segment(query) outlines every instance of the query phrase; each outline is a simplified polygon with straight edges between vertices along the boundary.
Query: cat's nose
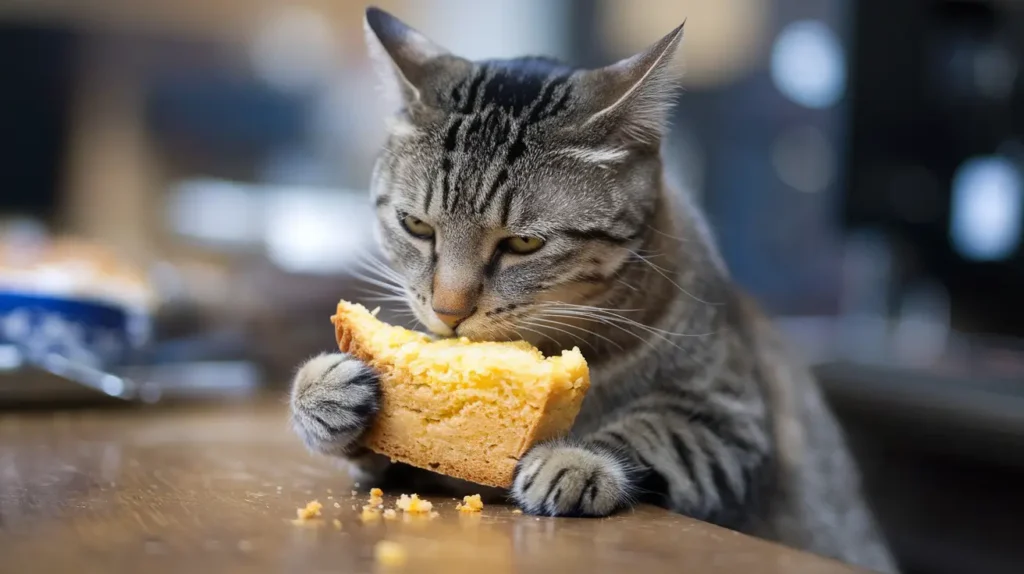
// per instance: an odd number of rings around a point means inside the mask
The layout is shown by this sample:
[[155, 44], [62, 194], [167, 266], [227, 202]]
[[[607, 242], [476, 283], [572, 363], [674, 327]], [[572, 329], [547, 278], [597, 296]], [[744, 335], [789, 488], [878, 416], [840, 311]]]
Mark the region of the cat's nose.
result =
[[475, 311], [475, 308], [459, 309], [450, 309], [433, 307], [433, 310], [436, 316], [451, 329], [454, 329]]
[[450, 269], [439, 269], [434, 278], [431, 306], [437, 318], [449, 328], [453, 330], [476, 311], [478, 298], [481, 291], [480, 284], [476, 277], [465, 273], [465, 269], [458, 269], [454, 272]]

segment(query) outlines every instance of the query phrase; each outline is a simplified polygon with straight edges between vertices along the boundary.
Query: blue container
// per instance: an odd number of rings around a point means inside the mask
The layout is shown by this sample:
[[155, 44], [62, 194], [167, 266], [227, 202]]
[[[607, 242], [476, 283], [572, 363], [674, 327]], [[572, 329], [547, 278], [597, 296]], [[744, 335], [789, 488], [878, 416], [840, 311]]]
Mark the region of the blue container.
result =
[[82, 365], [100, 369], [123, 363], [130, 353], [145, 343], [148, 336], [148, 318], [111, 303], [81, 299], [64, 298], [53, 296], [0, 291], [0, 344], [13, 344], [29, 357], [40, 359], [53, 353]]

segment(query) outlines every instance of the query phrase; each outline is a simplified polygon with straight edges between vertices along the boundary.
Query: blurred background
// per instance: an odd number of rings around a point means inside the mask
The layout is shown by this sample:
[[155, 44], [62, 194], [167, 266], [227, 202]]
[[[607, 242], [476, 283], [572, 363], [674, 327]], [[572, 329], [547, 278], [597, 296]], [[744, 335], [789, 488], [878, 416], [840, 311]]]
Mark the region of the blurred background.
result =
[[[704, 204], [736, 279], [763, 302], [816, 368], [862, 459], [874, 503], [907, 573], [1020, 572], [1019, 516], [1024, 514], [1024, 80], [1024, 3], [1007, 0], [398, 0], [377, 2], [462, 56], [477, 58], [544, 53], [584, 66], [600, 66], [639, 50], [688, 19], [679, 73], [684, 90], [664, 153], [671, 182]], [[345, 0], [6, 0], [0, 8], [0, 409], [69, 403], [225, 400], [284, 387], [299, 360], [334, 344], [327, 318], [339, 297], [359, 299], [376, 288], [358, 261], [373, 250], [366, 188], [374, 155], [384, 138], [384, 109], [361, 40], [364, 3]]]

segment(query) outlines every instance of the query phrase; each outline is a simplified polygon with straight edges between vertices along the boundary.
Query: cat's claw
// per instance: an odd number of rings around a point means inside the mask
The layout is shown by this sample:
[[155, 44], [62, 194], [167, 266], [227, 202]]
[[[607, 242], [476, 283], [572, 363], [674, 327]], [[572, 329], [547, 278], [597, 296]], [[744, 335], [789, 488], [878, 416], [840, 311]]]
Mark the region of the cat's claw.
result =
[[626, 463], [611, 452], [583, 444], [574, 444], [558, 441], [536, 445], [518, 462], [510, 494], [515, 503], [526, 513], [547, 516], [584, 516], [599, 517], [606, 516], [618, 509], [629, 505], [631, 501], [629, 475]]

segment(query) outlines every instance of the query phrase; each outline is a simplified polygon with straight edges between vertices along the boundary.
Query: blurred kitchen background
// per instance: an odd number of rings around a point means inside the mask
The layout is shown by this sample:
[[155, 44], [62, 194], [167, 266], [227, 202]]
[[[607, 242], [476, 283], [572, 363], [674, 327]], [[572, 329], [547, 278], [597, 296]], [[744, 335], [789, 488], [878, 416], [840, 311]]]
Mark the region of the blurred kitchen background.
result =
[[[816, 367], [861, 456], [875, 504], [904, 567], [909, 573], [1019, 572], [1024, 556], [1018, 534], [1024, 507], [1024, 73], [1024, 3], [1002, 0], [396, 0], [377, 2], [461, 55], [477, 58], [545, 53], [585, 66], [604, 65], [639, 50], [687, 18], [680, 73], [683, 92], [664, 153], [671, 181], [705, 205], [735, 277], [769, 309]], [[373, 252], [366, 187], [386, 113], [362, 44], [363, 2], [344, 0], [5, 0], [0, 9], [0, 410], [96, 400], [156, 402], [244, 398], [268, 388], [279, 393], [301, 358], [334, 345], [328, 318], [338, 298], [362, 299], [377, 288], [360, 262]], [[121, 313], [96, 337], [67, 314], [98, 312], [79, 307], [57, 319], [4, 313], [4, 291], [95, 302]], [[17, 335], [44, 332], [36, 355]], [[56, 339], [72, 351], [48, 353]]]

